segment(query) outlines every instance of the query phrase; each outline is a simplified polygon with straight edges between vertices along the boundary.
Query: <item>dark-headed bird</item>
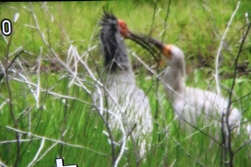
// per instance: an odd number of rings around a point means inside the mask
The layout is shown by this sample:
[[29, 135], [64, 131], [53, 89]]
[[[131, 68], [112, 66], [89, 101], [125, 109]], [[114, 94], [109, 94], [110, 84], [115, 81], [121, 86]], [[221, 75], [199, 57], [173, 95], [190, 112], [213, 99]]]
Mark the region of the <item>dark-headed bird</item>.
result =
[[[137, 87], [134, 74], [131, 66], [126, 47], [120, 32], [117, 18], [112, 14], [104, 11], [101, 21], [100, 39], [104, 58], [104, 73], [100, 77], [104, 87], [100, 88], [102, 92], [100, 95], [99, 91], [95, 91], [94, 98], [97, 104], [104, 104], [105, 106], [104, 110], [99, 112], [102, 114], [113, 134], [119, 131], [123, 133], [122, 139], [120, 141], [124, 142], [131, 138], [137, 146], [139, 151], [137, 153], [141, 159], [145, 155], [146, 151], [149, 147], [151, 142], [152, 122], [151, 110], [148, 98], [142, 90]], [[101, 105], [98, 109], [102, 109]]]

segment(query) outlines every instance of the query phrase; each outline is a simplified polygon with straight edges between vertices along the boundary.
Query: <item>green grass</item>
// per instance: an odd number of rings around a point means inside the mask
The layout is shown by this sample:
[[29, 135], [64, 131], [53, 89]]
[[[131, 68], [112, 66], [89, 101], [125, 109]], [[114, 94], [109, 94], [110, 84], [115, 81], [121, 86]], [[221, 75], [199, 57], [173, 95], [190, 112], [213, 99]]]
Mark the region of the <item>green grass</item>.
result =
[[[137, 2], [129, 1], [72, 2], [47, 2], [46, 9], [41, 7], [39, 3], [32, 3], [32, 7], [36, 15], [40, 28], [49, 44], [59, 57], [65, 62], [70, 44], [76, 46], [79, 54], [83, 54], [88, 49], [96, 45], [95, 49], [91, 50], [88, 56], [83, 56], [96, 78], [102, 67], [102, 57], [100, 53], [97, 36], [99, 31], [98, 22], [102, 14], [102, 7], [109, 7], [118, 18], [125, 20], [131, 30], [137, 33], [150, 34], [154, 37], [167, 43], [173, 43], [179, 46], [184, 51], [187, 64], [187, 85], [215, 91], [214, 70], [214, 61], [220, 41], [229, 20], [238, 2], [232, 1], [220, 2], [215, 0], [205, 1], [200, 0], [172, 1], [167, 21], [168, 2], [160, 1], [156, 7], [154, 1], [142, 1]], [[34, 166], [55, 166], [55, 158], [63, 156], [65, 164], [76, 164], [80, 167], [85, 166], [112, 166], [111, 148], [103, 131], [106, 130], [101, 118], [93, 109], [91, 105], [91, 96], [81, 86], [70, 83], [72, 78], [64, 67], [60, 67], [60, 70], [53, 72], [40, 72], [40, 86], [44, 89], [40, 93], [38, 106], [35, 98], [37, 88], [13, 79], [24, 79], [10, 71], [9, 92], [5, 78], [0, 81], [0, 161], [9, 166], [13, 166], [16, 159], [17, 143], [10, 140], [16, 140], [16, 133], [8, 127], [32, 133], [34, 135], [24, 134], [20, 135], [20, 139], [32, 140], [20, 143], [20, 158], [17, 166], [25, 167], [33, 160], [41, 145], [42, 139], [35, 136], [46, 137], [43, 147], [38, 157], [39, 161]], [[146, 92], [151, 104], [152, 114], [155, 119], [152, 146], [145, 163], [140, 162], [140, 166], [190, 166], [220, 166], [221, 158], [220, 147], [203, 134], [198, 133], [188, 138], [188, 134], [181, 128], [177, 122], [173, 121], [174, 115], [170, 104], [167, 100], [161, 83], [156, 82], [156, 77], [150, 75], [137, 59], [130, 56], [136, 75], [137, 85]], [[36, 29], [32, 28], [35, 24], [32, 14], [28, 10], [32, 9], [28, 2], [11, 3], [6, 1], [0, 5], [0, 20], [7, 18], [13, 22], [13, 34], [5, 39], [12, 40], [9, 49], [2, 35], [0, 42], [0, 61], [5, 67], [16, 55], [7, 56], [7, 50], [11, 53], [21, 46], [30, 53], [24, 53], [19, 56], [20, 63], [26, 61], [29, 66], [37, 65], [39, 54], [42, 58], [41, 66], [47, 69], [58, 65], [52, 64], [46, 59], [53, 58], [53, 54], [44, 42]], [[223, 49], [220, 67], [221, 83], [227, 87], [231, 87], [234, 62], [239, 46], [238, 42], [243, 32], [237, 33], [244, 25], [244, 13], [251, 10], [250, 1], [241, 1], [240, 7], [227, 34], [226, 39], [229, 51]], [[237, 76], [237, 81], [234, 91], [236, 95], [232, 100], [237, 100], [251, 91], [250, 72], [245, 75], [239, 72]], [[236, 155], [234, 160], [235, 166], [251, 166], [249, 145], [240, 150]], [[134, 43], [126, 40], [127, 47], [133, 51], [151, 67], [155, 63], [154, 59], [145, 51]], [[82, 83], [88, 90], [93, 91], [92, 80], [86, 69], [79, 63], [78, 72], [78, 77], [82, 79]], [[250, 95], [232, 104], [241, 108], [245, 117], [251, 119], [251, 108]], [[122, 158], [118, 166], [136, 166], [136, 160], [132, 149], [130, 149]], [[17, 69], [19, 73], [29, 79], [32, 83], [37, 84], [39, 79], [36, 69], [25, 68], [25, 70]], [[250, 62], [251, 54], [251, 40], [249, 32], [245, 45], [246, 50], [241, 54], [239, 63]], [[237, 149], [246, 139], [242, 136], [236, 136], [233, 148]], [[16, 13], [20, 13], [17, 22], [12, 21]], [[251, 63], [247, 64], [246, 70], [251, 70]], [[228, 92], [223, 90], [223, 96], [228, 97]], [[10, 91], [12, 97], [10, 104], [8, 102]], [[11, 115], [11, 106], [13, 111], [15, 122]], [[64, 96], [58, 96], [51, 93], [56, 93]], [[128, 147], [133, 148], [130, 142]], [[165, 33], [160, 33], [165, 29]], [[45, 152], [45, 156], [40, 158]]]

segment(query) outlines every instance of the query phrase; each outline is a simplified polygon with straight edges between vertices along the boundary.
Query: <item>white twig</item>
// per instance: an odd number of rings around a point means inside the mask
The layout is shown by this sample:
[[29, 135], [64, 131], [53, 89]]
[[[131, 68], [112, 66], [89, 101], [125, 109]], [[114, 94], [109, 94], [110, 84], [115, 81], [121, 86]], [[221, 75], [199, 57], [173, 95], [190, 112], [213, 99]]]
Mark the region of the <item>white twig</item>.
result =
[[227, 33], [229, 29], [233, 19], [239, 7], [240, 3], [240, 2], [239, 0], [236, 8], [234, 12], [233, 12], [229, 22], [228, 23], [227, 27], [223, 35], [221, 40], [220, 45], [217, 52], [215, 64], [215, 75], [216, 87], [218, 95], [221, 95], [220, 85], [219, 80], [219, 76], [218, 72], [219, 66], [219, 59], [223, 44], [224, 44], [224, 41]]
[[32, 113], [30, 107], [27, 112], [28, 116], [28, 136], [30, 139], [30, 135], [32, 127], [32, 121], [31, 116], [32, 118], [31, 113]]
[[147, 71], [148, 70], [157, 77], [158, 76], [155, 72], [155, 71], [152, 70], [140, 57], [134, 52], [130, 53], [136, 58], [137, 58], [138, 61], [145, 67], [146, 67]]
[[[14, 70], [10, 70], [15, 73], [17, 73], [22, 79], [23, 77], [23, 80], [27, 83], [33, 83], [27, 78], [25, 78], [27, 77], [19, 73], [15, 70], [13, 69]], [[28, 84], [28, 86], [30, 90], [34, 97], [35, 101], [37, 101], [37, 97], [35, 92], [36, 91], [32, 89], [31, 84]], [[35, 84], [34, 84], [34, 85], [38, 86]], [[14, 79], [13, 77], [12, 79]]]
[[1, 34], [3, 39], [4, 39], [5, 43], [8, 44], [8, 40], [7, 40], [6, 36], [1, 33], [0, 34]]
[[41, 138], [34, 138], [32, 139], [20, 139], [19, 141], [15, 140], [11, 140], [5, 141], [0, 142], [0, 146], [2, 144], [14, 143], [19, 142], [31, 142], [33, 140], [38, 140]]
[[7, 165], [0, 161], [0, 166], [3, 167], [7, 167]]
[[[55, 143], [44, 152], [44, 154], [42, 154], [40, 158], [37, 159], [37, 162], [41, 160], [45, 155], [47, 155], [50, 150], [58, 144], [58, 142]], [[67, 131], [66, 129], [62, 135], [62, 137], [64, 137]]]
[[40, 158], [37, 159], [37, 162], [41, 160], [45, 155], [48, 155], [48, 152], [58, 144], [58, 142], [56, 142], [43, 153], [45, 154], [42, 154]]
[[102, 92], [99, 86], [96, 86], [96, 89], [99, 96], [99, 104], [100, 110], [98, 110], [100, 113], [100, 115], [103, 115], [103, 110], [104, 110], [103, 106], [104, 108], [103, 103], [103, 97]]
[[29, 164], [27, 167], [31, 167], [34, 166], [34, 162], [35, 163], [38, 156], [42, 150], [44, 146], [45, 139], [43, 137], [39, 148], [34, 158]]
[[[92, 47], [91, 46], [91, 41], [93, 40], [95, 32], [96, 32], [96, 30], [99, 26], [99, 22], [97, 22], [92, 32], [90, 39], [88, 43], [88, 48], [87, 53], [88, 53], [92, 50], [93, 46]], [[87, 54], [87, 56], [85, 57], [85, 61], [86, 63], [89, 56], [89, 54]], [[94, 46], [95, 48], [97, 45]]]
[[54, 22], [54, 18], [52, 14], [50, 13], [48, 9], [47, 2], [44, 2], [41, 6], [41, 8], [45, 10], [50, 16], [51, 18], [51, 22]]
[[[122, 143], [121, 148], [119, 154], [116, 159], [114, 165], [114, 167], [118, 166], [118, 164], [122, 157], [126, 149], [126, 143], [127, 135], [124, 125], [120, 116], [108, 109], [109, 110], [106, 110], [109, 114], [114, 116], [115, 117], [117, 122], [119, 123], [120, 127], [120, 129], [123, 135], [122, 138]], [[120, 112], [122, 113], [123, 109], [122, 108], [116, 101], [114, 98], [107, 89], [104, 90], [108, 91], [106, 93], [108, 94], [108, 98], [110, 98], [113, 102], [119, 111]], [[101, 101], [102, 99], [102, 94], [99, 88], [97, 89], [101, 98], [100, 97], [100, 102], [101, 108], [98, 108], [97, 106], [98, 111], [102, 117], [104, 116], [100, 113], [103, 113], [103, 102]], [[109, 123], [105, 122], [103, 123], [105, 123], [109, 125]], [[104, 121], [106, 120], [104, 119], [103, 119]], [[112, 141], [111, 139], [110, 141]]]
[[9, 54], [9, 57], [13, 56], [11, 55], [16, 55], [16, 54], [21, 52], [23, 50], [23, 46], [18, 47], [15, 51], [14, 51]]
[[[85, 149], [89, 151], [91, 151], [100, 155], [106, 156], [106, 154], [102, 153], [96, 151], [80, 145], [78, 145], [67, 143], [63, 141], [50, 138], [34, 134], [31, 133], [30, 135], [41, 139], [45, 138], [43, 139], [50, 141], [55, 142], [66, 145], [67, 146], [78, 148]], [[11, 126], [6, 126], [6, 128], [22, 134], [28, 134], [28, 132], [24, 131], [14, 128], [10, 127]]]
[[74, 60], [73, 65], [74, 63], [73, 68], [74, 68], [73, 71], [73, 76], [69, 84], [69, 88], [74, 82], [75, 78], [77, 78], [78, 70], [77, 72], [78, 66], [78, 61], [76, 57], [78, 56], [78, 53], [76, 48], [72, 45], [70, 45], [70, 46], [67, 53], [67, 62], [66, 62], [69, 67], [72, 68], [70, 67], [71, 65], [72, 59]]
[[170, 166], [171, 167], [173, 167], [175, 164], [177, 159], [176, 158]]
[[[43, 92], [47, 92], [49, 94], [54, 96], [58, 98], [65, 98], [69, 99], [76, 100], [85, 104], [92, 105], [91, 103], [84, 101], [75, 97], [68, 96], [64, 95], [51, 91], [47, 89], [44, 89], [40, 87], [41, 90], [39, 91]], [[28, 81], [24, 81], [16, 78], [12, 78], [12, 79], [17, 81], [20, 82], [28, 84], [29, 86], [33, 86], [39, 88], [36, 84], [33, 83]]]
[[0, 110], [1, 110], [3, 106], [9, 102], [9, 100], [5, 100], [0, 106]]
[[40, 93], [40, 89], [39, 89], [41, 84], [40, 83], [40, 74], [41, 62], [42, 50], [42, 46], [40, 49], [40, 54], [37, 60], [38, 61], [37, 74], [37, 86], [36, 101], [36, 107], [39, 108], [40, 104], [39, 106]]
[[34, 26], [32, 26], [30, 25], [24, 24], [25, 27], [28, 27], [34, 29], [38, 29]]
[[86, 62], [83, 61], [79, 55], [77, 55], [78, 60], [83, 64], [81, 65], [85, 65], [84, 66], [91, 77], [93, 81], [97, 82], [100, 86], [101, 85], [103, 84], [99, 82], [94, 75], [86, 63]]

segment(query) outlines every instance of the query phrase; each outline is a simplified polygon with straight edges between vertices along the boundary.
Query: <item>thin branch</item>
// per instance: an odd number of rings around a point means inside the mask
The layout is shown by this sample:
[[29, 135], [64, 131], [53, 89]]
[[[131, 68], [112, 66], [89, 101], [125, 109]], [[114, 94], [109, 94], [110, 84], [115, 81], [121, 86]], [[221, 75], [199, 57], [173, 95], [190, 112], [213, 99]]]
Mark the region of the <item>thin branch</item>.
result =
[[234, 74], [231, 87], [230, 89], [231, 91], [229, 93], [228, 103], [227, 110], [227, 121], [226, 119], [227, 126], [227, 130], [229, 133], [228, 140], [227, 138], [228, 142], [228, 146], [230, 157], [229, 161], [230, 161], [229, 163], [230, 167], [231, 167], [235, 166], [233, 164], [234, 155], [235, 155], [231, 147], [231, 137], [230, 132], [231, 134], [230, 126], [228, 120], [228, 116], [229, 116], [231, 112], [230, 107], [231, 109], [232, 97], [234, 88], [236, 80], [237, 74], [237, 67], [239, 58], [242, 52], [243, 47], [245, 42], [245, 40], [248, 35], [251, 25], [251, 23], [250, 22], [245, 33], [242, 39], [241, 44], [239, 48], [239, 50], [235, 59], [234, 66]]
[[218, 73], [219, 65], [219, 60], [221, 52], [224, 42], [226, 35], [229, 29], [233, 19], [239, 7], [240, 3], [240, 1], [238, 1], [238, 3], [234, 12], [233, 12], [229, 22], [228, 23], [227, 27], [223, 35], [221, 40], [220, 45], [217, 52], [215, 64], [215, 78], [217, 91], [218, 95], [221, 95], [220, 85], [219, 82], [220, 84], [219, 79], [219, 71]]
[[[19, 55], [25, 51], [23, 49], [22, 46], [18, 48], [15, 52], [17, 52], [17, 53], [13, 59], [12, 60], [10, 64], [6, 67], [5, 71], [8, 71], [9, 69], [17, 58], [18, 58]], [[4, 74], [0, 74], [0, 82], [2, 78], [3, 78]], [[10, 57], [10, 54], [7, 56]]]
[[[38, 61], [37, 76], [37, 88], [39, 88], [41, 84], [40, 77], [40, 72], [41, 64], [42, 50], [42, 46], [40, 49], [40, 55], [38, 57], [37, 61]], [[40, 98], [40, 89], [37, 89], [36, 96], [36, 107], [38, 108], [41, 106], [39, 105], [40, 103], [39, 104]]]
[[39, 148], [35, 156], [31, 162], [29, 163], [27, 167], [31, 167], [35, 165], [34, 164], [37, 158], [42, 150], [44, 146], [45, 139], [43, 137]]
[[[17, 57], [18, 57], [19, 54], [17, 54], [10, 64], [7, 66], [9, 58], [10, 50], [11, 40], [12, 42], [13, 33], [10, 37], [10, 38], [7, 45], [6, 53], [5, 57], [6, 61], [6, 66], [4, 70], [5, 82], [7, 86], [8, 98], [9, 108], [10, 114], [14, 124], [14, 127], [17, 128], [18, 126], [15, 116], [14, 112], [14, 108], [12, 102], [12, 92], [9, 81], [9, 71], [8, 73], [9, 68]], [[18, 166], [20, 155], [20, 141], [19, 143], [20, 138], [19, 134], [16, 132], [15, 136], [17, 141], [16, 152], [16, 158], [15, 162], [13, 166], [16, 167]]]
[[[71, 147], [84, 149], [95, 153], [103, 156], [107, 156], [106, 154], [98, 152], [89, 148], [79, 145], [67, 143], [63, 141], [54, 139], [53, 138], [49, 138], [44, 136], [37, 135], [32, 133], [30, 133], [30, 135], [35, 137], [38, 138], [43, 139], [54, 142], [66, 145], [67, 146]], [[11, 126], [6, 126], [6, 128], [14, 131], [17, 133], [26, 134], [28, 134], [28, 132], [24, 131], [14, 128], [10, 127]]]
[[203, 167], [206, 166], [204, 165], [200, 162], [198, 161], [200, 160], [198, 160], [188, 153], [180, 144], [181, 143], [179, 143], [173, 138], [171, 138], [175, 143], [178, 147], [179, 146], [180, 149], [183, 150], [186, 155], [196, 162], [196, 164], [198, 164]]

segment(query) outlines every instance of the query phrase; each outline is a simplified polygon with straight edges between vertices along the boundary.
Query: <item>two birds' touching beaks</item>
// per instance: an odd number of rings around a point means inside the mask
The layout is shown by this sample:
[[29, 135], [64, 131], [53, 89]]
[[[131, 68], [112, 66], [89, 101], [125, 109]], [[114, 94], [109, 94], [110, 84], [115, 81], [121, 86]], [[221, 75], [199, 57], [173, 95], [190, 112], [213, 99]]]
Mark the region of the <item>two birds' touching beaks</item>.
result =
[[[178, 47], [174, 45], [170, 44], [165, 44], [155, 39], [148, 36], [134, 34], [134, 33], [130, 31], [126, 24], [123, 20], [119, 19], [118, 24], [120, 28], [120, 32], [125, 39], [130, 39], [149, 51], [149, 52], [154, 50], [161, 53], [169, 62], [168, 68], [166, 68], [162, 77], [162, 80], [167, 97], [172, 106], [175, 113], [181, 121], [186, 123], [190, 125], [196, 125], [197, 118], [203, 116], [205, 122], [209, 122], [209, 119], [218, 119], [218, 126], [223, 115], [229, 115], [225, 117], [227, 117], [231, 130], [239, 133], [240, 130], [242, 114], [237, 108], [229, 107], [228, 101], [219, 95], [213, 92], [196, 88], [191, 88], [186, 86], [185, 82], [186, 70], [186, 65], [183, 51]], [[248, 122], [248, 124], [242, 126], [251, 138], [251, 126]], [[247, 119], [244, 118], [243, 121], [247, 123]]]
[[[185, 85], [185, 62], [184, 55], [181, 49], [174, 45], [167, 45], [151, 37], [135, 34], [131, 32], [124, 21], [115, 17], [114, 15], [108, 12], [104, 12], [101, 22], [100, 38], [104, 56], [104, 65], [107, 72], [107, 78], [105, 84], [112, 99], [108, 98], [109, 108], [116, 116], [110, 116], [108, 120], [112, 129], [119, 129], [124, 128], [128, 131], [132, 130], [131, 134], [133, 138], [139, 140], [139, 151], [140, 157], [144, 155], [146, 151], [147, 143], [145, 139], [146, 136], [151, 136], [153, 119], [148, 98], [142, 90], [136, 86], [133, 71], [128, 56], [125, 45], [121, 37], [131, 40], [148, 50], [151, 54], [160, 53], [169, 61], [169, 67], [165, 69], [162, 79], [165, 92], [168, 100], [172, 105], [174, 111], [180, 121], [189, 125], [196, 125], [196, 118], [203, 116], [203, 119], [208, 120], [208, 118], [217, 118], [217, 120], [221, 120], [222, 114], [227, 114], [228, 101], [222, 97], [212, 92], [195, 88], [190, 88]], [[241, 113], [237, 108], [232, 108], [228, 118], [230, 126], [234, 130], [241, 125]], [[251, 127], [248, 123], [245, 128], [249, 136], [250, 135]], [[130, 129], [136, 125], [136, 128]]]

